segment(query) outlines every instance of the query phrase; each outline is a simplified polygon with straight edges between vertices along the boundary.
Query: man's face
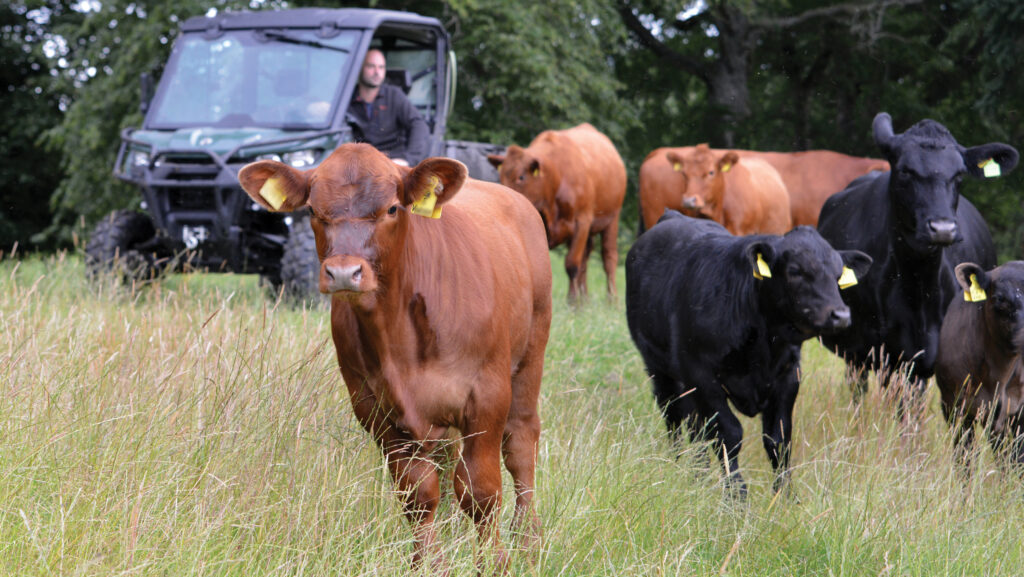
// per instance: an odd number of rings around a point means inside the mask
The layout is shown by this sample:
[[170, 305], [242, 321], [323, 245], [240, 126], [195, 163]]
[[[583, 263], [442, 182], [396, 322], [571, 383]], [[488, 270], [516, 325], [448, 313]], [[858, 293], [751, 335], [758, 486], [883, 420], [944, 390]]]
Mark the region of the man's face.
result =
[[386, 62], [382, 53], [377, 50], [370, 50], [367, 54], [362, 67], [360, 83], [367, 87], [378, 88], [383, 82], [385, 77], [386, 67]]

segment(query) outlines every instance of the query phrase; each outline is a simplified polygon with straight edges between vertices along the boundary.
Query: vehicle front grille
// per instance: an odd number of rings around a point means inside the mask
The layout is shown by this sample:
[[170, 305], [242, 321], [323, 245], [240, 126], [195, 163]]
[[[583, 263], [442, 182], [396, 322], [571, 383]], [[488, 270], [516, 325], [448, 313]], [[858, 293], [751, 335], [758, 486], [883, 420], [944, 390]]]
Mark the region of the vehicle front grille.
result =
[[171, 210], [214, 210], [216, 206], [215, 193], [213, 187], [190, 187], [188, 188], [171, 188], [167, 190], [168, 205]]

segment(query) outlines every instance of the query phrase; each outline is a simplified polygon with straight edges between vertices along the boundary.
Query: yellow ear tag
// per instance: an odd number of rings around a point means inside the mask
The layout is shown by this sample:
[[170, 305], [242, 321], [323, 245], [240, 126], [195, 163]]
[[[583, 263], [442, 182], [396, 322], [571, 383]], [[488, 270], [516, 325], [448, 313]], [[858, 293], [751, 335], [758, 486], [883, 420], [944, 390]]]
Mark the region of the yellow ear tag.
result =
[[431, 176], [427, 189], [422, 197], [416, 201], [412, 203], [410, 210], [414, 214], [425, 217], [437, 219], [441, 217], [441, 211], [442, 207], [436, 205], [438, 192], [443, 191], [443, 186], [437, 176]]
[[677, 172], [680, 172], [681, 170], [681, 165], [679, 162], [675, 162], [673, 165], [673, 170]]
[[724, 173], [729, 171], [731, 168], [731, 163], [726, 163], [728, 164], [725, 164], [721, 167], [720, 172]]
[[842, 270], [842, 274], [838, 280], [839, 289], [846, 289], [859, 283], [853, 270], [848, 267], [844, 266]]
[[1001, 168], [999, 164], [990, 158], [977, 165], [983, 169], [983, 173], [986, 178], [992, 178], [1001, 176]]
[[973, 273], [970, 277], [971, 283], [969, 290], [964, 292], [964, 299], [968, 302], [980, 302], [986, 300], [987, 296], [984, 290], [980, 286], [977, 280], [977, 276]]
[[757, 255], [756, 268], [754, 271], [753, 276], [757, 279], [761, 280], [764, 278], [771, 278], [770, 268], [764, 260], [762, 254], [758, 253]]
[[539, 176], [540, 172], [539, 168], [537, 168], [532, 171], [532, 176], [535, 177]]
[[280, 209], [286, 199], [286, 195], [279, 189], [277, 177], [271, 177], [265, 181], [259, 192], [260, 196], [264, 199], [276, 210]]

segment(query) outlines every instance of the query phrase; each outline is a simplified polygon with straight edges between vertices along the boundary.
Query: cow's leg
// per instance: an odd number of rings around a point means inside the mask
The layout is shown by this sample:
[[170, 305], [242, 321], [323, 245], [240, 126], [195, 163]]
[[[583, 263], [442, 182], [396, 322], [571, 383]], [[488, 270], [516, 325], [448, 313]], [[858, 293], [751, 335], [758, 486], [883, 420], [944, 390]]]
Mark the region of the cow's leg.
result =
[[587, 275], [593, 247], [593, 236], [588, 236], [585, 246], [584, 254], [581, 261], [579, 274], [578, 276], [580, 280], [580, 291], [581, 295], [584, 299], [588, 298], [589, 294], [588, 282], [587, 281], [588, 275]]
[[1024, 408], [1008, 418], [1006, 425], [1006, 439], [1009, 461], [1017, 470], [1018, 475], [1024, 473], [1024, 440]]
[[434, 573], [447, 574], [447, 565], [437, 544], [434, 520], [440, 497], [439, 478], [435, 463], [429, 458], [429, 448], [415, 441], [399, 438], [394, 434], [393, 429], [384, 433], [384, 439], [382, 443], [388, 467], [398, 492], [403, 500], [405, 514], [413, 526], [416, 539], [414, 549], [413, 564], [417, 565], [428, 558], [434, 568]]
[[747, 487], [739, 471], [738, 459], [742, 446], [743, 427], [731, 410], [724, 395], [706, 400], [698, 400], [701, 412], [708, 417], [707, 424], [708, 433], [712, 435], [713, 447], [721, 460], [726, 477], [726, 486], [733, 495], [741, 499], [746, 499]]
[[507, 403], [501, 412], [495, 407], [488, 407], [489, 413], [482, 413], [462, 431], [464, 435], [462, 459], [456, 466], [454, 484], [455, 492], [462, 509], [474, 522], [477, 528], [479, 541], [482, 546], [490, 546], [494, 552], [498, 566], [503, 568], [506, 564], [506, 555], [501, 545], [497, 515], [500, 510], [502, 486], [501, 471], [501, 446], [503, 434], [503, 423], [508, 407]]
[[868, 369], [864, 366], [860, 364], [851, 362], [846, 362], [846, 380], [850, 387], [852, 395], [852, 399], [855, 404], [860, 404], [868, 391]]
[[792, 414], [799, 387], [797, 372], [793, 371], [777, 383], [774, 401], [762, 412], [763, 444], [776, 477], [773, 483], [773, 491], [778, 492], [787, 486], [790, 472], [789, 468], [792, 434]]
[[581, 218], [576, 223], [575, 228], [565, 260], [565, 267], [569, 280], [569, 290], [568, 299], [571, 304], [577, 304], [579, 300], [585, 296], [581, 289], [585, 290], [583, 286], [584, 282], [585, 268], [581, 268], [590, 234], [590, 220]]
[[679, 438], [684, 424], [688, 427], [691, 442], [698, 442], [702, 440], [702, 427], [695, 427], [696, 395], [695, 389], [685, 387], [666, 374], [647, 369], [652, 378], [652, 389], [656, 401], [665, 421], [668, 432], [677, 448], [680, 446]]
[[517, 373], [513, 375], [511, 404], [504, 431], [502, 447], [505, 466], [511, 474], [516, 495], [516, 504], [512, 522], [512, 530], [526, 546], [531, 547], [537, 544], [541, 536], [541, 524], [533, 505], [535, 486], [535, 472], [541, 425], [537, 410], [538, 400], [542, 377], [545, 336], [542, 340], [532, 339], [529, 351], [520, 364]]
[[974, 441], [975, 416], [967, 412], [965, 407], [955, 404], [948, 404], [943, 402], [943, 411], [945, 418], [951, 429], [953, 454], [955, 461], [969, 478], [973, 469]]
[[607, 282], [607, 294], [610, 301], [614, 301], [614, 297], [617, 295], [616, 276], [616, 270], [618, 255], [618, 247], [617, 240], [619, 221], [617, 213], [611, 223], [602, 234], [602, 241], [601, 252], [604, 270]]

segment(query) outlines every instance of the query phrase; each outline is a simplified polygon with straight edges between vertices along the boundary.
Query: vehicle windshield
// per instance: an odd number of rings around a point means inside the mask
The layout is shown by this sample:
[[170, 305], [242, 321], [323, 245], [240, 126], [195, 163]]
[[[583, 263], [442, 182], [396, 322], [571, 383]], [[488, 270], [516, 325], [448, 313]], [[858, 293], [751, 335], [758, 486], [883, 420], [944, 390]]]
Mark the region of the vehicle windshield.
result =
[[339, 102], [339, 92], [348, 73], [359, 32], [345, 31], [331, 38], [322, 38], [313, 30], [228, 31], [212, 39], [199, 34], [190, 34], [180, 39], [164, 73], [161, 90], [154, 102], [148, 125], [154, 129], [205, 126], [236, 128], [253, 126], [298, 129], [327, 128]]

